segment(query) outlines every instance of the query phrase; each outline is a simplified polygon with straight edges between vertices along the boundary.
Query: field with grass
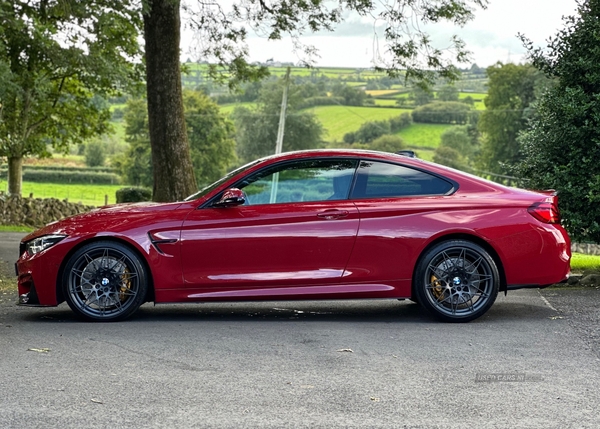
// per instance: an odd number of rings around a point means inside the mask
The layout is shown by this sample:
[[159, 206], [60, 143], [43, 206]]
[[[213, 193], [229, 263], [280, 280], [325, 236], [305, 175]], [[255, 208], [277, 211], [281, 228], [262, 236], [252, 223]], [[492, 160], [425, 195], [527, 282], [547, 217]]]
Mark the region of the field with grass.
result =
[[[84, 157], [80, 155], [70, 154], [63, 155], [61, 154], [55, 154], [51, 157], [44, 158], [30, 157], [26, 157], [23, 162], [24, 166], [54, 166], [58, 165], [66, 167], [85, 167]], [[3, 180], [0, 178], [0, 182]]]
[[389, 96], [394, 95], [399, 93], [399, 90], [395, 90], [394, 89], [390, 90], [366, 90], [365, 93], [374, 97], [383, 96]]
[[407, 109], [383, 108], [347, 106], [318, 106], [313, 108], [307, 109], [315, 114], [326, 130], [325, 139], [329, 142], [342, 141], [344, 134], [358, 130], [361, 124], [368, 121], [376, 121], [385, 120], [400, 115], [405, 112], [411, 111]]
[[[22, 182], [22, 196], [27, 197], [32, 193], [34, 198], [56, 198], [62, 200], [67, 199], [71, 202], [75, 203], [80, 202], [85, 205], [101, 206], [105, 204], [105, 196], [108, 196], [108, 204], [116, 204], [116, 191], [124, 186], [122, 185], [100, 185], [64, 184], [42, 183]], [[7, 182], [4, 180], [0, 182], [0, 190], [7, 192]]]
[[600, 271], [600, 256], [582, 254], [580, 253], [573, 253], [571, 261], [571, 267], [572, 271], [576, 272], [591, 271]]
[[453, 126], [448, 124], [432, 124], [412, 123], [410, 126], [399, 131], [396, 135], [400, 136], [408, 147], [419, 149], [434, 149], [438, 147], [441, 140], [441, 136], [444, 131]]
[[233, 112], [233, 110], [237, 107], [245, 107], [249, 108], [253, 107], [257, 104], [253, 102], [239, 102], [241, 103], [236, 103], [226, 104], [220, 105], [220, 111], [225, 114], [229, 114]]
[[487, 95], [486, 93], [461, 92], [459, 94], [459, 99], [463, 99], [470, 96], [475, 101], [474, 106], [475, 110], [485, 110], [485, 105], [483, 101]]
[[376, 106], [383, 106], [390, 107], [397, 106], [397, 100], [393, 99], [375, 99], [374, 101]]

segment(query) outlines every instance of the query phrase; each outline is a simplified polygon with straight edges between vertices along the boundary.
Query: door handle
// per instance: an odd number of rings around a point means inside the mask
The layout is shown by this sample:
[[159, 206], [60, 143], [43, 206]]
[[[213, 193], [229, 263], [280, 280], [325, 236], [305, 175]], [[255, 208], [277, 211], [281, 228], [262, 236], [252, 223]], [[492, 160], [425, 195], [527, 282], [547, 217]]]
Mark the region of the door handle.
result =
[[341, 219], [344, 218], [348, 216], [349, 212], [345, 210], [328, 210], [317, 214], [317, 218], [318, 217], [322, 219], [329, 220]]

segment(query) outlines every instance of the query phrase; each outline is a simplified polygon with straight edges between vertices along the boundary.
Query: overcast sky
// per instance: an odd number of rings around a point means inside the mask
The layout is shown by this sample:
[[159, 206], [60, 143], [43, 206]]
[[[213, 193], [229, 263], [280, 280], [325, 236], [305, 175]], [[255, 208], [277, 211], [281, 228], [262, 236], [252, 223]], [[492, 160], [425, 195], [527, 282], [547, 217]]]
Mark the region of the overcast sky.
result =
[[[471, 61], [483, 68], [500, 61], [517, 63], [524, 60], [525, 50], [516, 36], [522, 32], [538, 46], [546, 46], [545, 41], [563, 26], [562, 17], [576, 12], [576, 0], [491, 0], [487, 10], [477, 11], [475, 19], [462, 28], [445, 23], [431, 24], [427, 29], [433, 39], [440, 47], [445, 46], [451, 34], [457, 34], [465, 40], [468, 49], [473, 53]], [[382, 54], [385, 50], [385, 42], [382, 37], [377, 40], [372, 22], [366, 21], [361, 22], [359, 17], [350, 16], [347, 21], [340, 25], [334, 33], [324, 33], [304, 38], [305, 43], [313, 45], [319, 50], [320, 58], [316, 58], [315, 65], [319, 67], [374, 67], [378, 51]], [[300, 58], [292, 52], [290, 40], [268, 41], [259, 37], [249, 37], [250, 61], [265, 61], [272, 58], [276, 61], [297, 63]], [[182, 40], [182, 49], [183, 59], [188, 57], [188, 48], [191, 37], [184, 32]]]

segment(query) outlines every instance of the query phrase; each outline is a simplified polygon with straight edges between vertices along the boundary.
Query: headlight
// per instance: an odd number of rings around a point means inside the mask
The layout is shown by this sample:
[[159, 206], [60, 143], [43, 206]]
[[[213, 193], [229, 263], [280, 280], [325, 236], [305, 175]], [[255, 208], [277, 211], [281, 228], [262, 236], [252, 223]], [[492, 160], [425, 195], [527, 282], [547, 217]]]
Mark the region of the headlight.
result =
[[54, 245], [64, 239], [67, 235], [47, 235], [35, 239], [30, 241], [26, 243], [26, 251], [30, 256], [38, 253]]

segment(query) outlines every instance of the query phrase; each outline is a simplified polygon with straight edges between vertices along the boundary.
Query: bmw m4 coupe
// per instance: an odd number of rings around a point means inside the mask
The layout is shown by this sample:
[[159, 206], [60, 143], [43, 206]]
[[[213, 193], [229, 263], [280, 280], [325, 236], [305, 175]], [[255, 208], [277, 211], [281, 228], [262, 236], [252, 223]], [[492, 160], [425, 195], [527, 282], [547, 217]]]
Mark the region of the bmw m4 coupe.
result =
[[80, 318], [90, 321], [118, 321], [133, 315], [143, 302], [169, 303], [272, 300], [413, 299], [442, 321], [465, 322], [481, 317], [493, 304], [499, 292], [528, 287], [539, 288], [566, 280], [570, 270], [570, 240], [560, 223], [557, 196], [551, 192], [536, 192], [507, 187], [449, 168], [400, 154], [350, 150], [316, 150], [282, 154], [251, 162], [183, 201], [168, 203], [138, 203], [107, 206], [50, 224], [22, 239], [17, 267], [20, 305], [55, 306], [65, 301]]

